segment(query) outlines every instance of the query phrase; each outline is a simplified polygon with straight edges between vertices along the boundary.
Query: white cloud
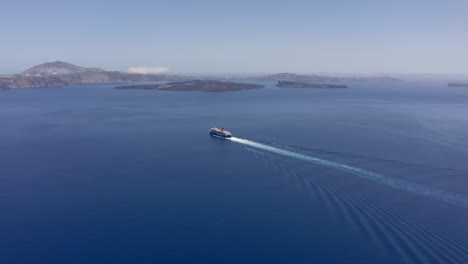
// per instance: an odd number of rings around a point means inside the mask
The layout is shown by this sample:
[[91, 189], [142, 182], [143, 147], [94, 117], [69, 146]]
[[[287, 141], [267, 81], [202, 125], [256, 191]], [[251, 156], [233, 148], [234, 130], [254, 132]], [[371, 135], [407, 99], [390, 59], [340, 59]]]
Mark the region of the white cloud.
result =
[[169, 68], [164, 66], [148, 67], [144, 67], [140, 66], [138, 67], [130, 67], [125, 70], [125, 72], [129, 73], [142, 74], [156, 74], [165, 72], [169, 71]]

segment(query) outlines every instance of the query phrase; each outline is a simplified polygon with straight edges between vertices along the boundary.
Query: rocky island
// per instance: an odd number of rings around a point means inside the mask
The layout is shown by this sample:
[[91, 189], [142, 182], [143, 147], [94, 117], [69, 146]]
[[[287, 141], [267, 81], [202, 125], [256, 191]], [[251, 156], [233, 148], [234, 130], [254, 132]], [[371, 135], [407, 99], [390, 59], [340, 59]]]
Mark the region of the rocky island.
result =
[[143, 74], [131, 73], [120, 71], [108, 71], [98, 68], [94, 68], [82, 67], [65, 62], [57, 61], [40, 64], [18, 74], [8, 75], [0, 75], [0, 89], [30, 88], [43, 87], [51, 87], [64, 86], [72, 84], [85, 83], [117, 83], [140, 82], [175, 81], [189, 80], [191, 77], [174, 75], [158, 74]]
[[328, 84], [312, 83], [298, 82], [290, 81], [278, 81], [277, 85], [275, 85], [279, 87], [292, 88], [349, 88], [345, 85]]
[[448, 86], [451, 87], [468, 87], [468, 82], [464, 83], [456, 82], [458, 83], [452, 82], [454, 83], [448, 83]]
[[363, 82], [367, 83], [394, 82], [398, 82], [402, 80], [396, 78], [385, 76], [378, 76], [356, 77], [341, 77], [327, 76], [308, 74], [281, 73], [277, 74], [263, 76], [251, 77], [247, 79], [259, 81], [285, 81], [313, 83], [320, 82]]
[[[183, 85], [179, 84], [175, 85], [170, 88], [166, 87], [141, 88], [139, 89], [182, 90], [197, 90], [209, 92], [226, 91], [231, 91], [262, 88], [257, 85], [251, 84], [221, 82], [227, 79], [227, 77], [214, 76], [198, 77], [190, 76], [147, 73], [136, 73], [125, 71], [108, 71], [103, 69], [92, 67], [83, 67], [60, 61], [54, 61], [41, 64], [30, 68], [21, 73], [9, 75], [0, 75], [0, 89], [30, 88], [43, 87], [54, 87], [85, 83], [121, 83], [144, 82], [173, 82], [194, 81], [192, 84], [187, 83]], [[314, 75], [304, 75], [289, 73], [282, 73], [265, 76], [247, 77], [236, 77], [235, 80], [244, 81], [272, 81], [270, 82], [284, 81], [310, 83], [315, 86], [311, 88], [338, 88], [336, 87], [317, 87], [318, 83], [329, 82], [392, 82], [400, 80], [390, 77], [380, 77], [376, 76], [366, 77], [338, 77]], [[200, 83], [199, 79], [214, 81], [210, 85], [210, 82]], [[215, 81], [219, 81], [215, 86]]]
[[175, 82], [166, 84], [148, 85], [136, 85], [115, 87], [115, 89], [139, 89], [154, 90], [177, 91], [192, 91], [215, 92], [238, 91], [245, 90], [259, 89], [265, 87], [262, 85], [253, 84], [230, 82], [226, 81], [208, 80], [192, 80], [194, 81]]

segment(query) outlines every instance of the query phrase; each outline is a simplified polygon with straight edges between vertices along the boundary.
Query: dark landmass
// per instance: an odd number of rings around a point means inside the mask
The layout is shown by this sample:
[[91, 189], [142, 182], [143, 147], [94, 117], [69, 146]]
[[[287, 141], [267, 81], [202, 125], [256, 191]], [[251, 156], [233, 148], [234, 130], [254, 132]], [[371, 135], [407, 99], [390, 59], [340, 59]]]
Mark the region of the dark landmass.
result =
[[277, 74], [257, 77], [253, 77], [249, 78], [250, 80], [267, 81], [282, 81], [305, 82], [310, 82], [314, 83], [319, 82], [396, 82], [401, 80], [396, 78], [383, 76], [359, 77], [334, 77], [330, 76], [310, 75], [302, 75], [290, 73], [281, 73]]
[[306, 83], [302, 82], [284, 81], [278, 81], [277, 85], [275, 85], [279, 87], [294, 88], [349, 88], [345, 85], [323, 84], [317, 83]]
[[451, 87], [468, 87], [468, 81], [467, 83], [463, 83], [457, 82], [459, 83], [448, 83], [448, 86]]
[[211, 80], [192, 80], [194, 81], [176, 82], [166, 84], [154, 85], [138, 85], [126, 86], [114, 87], [117, 89], [139, 89], [156, 90], [179, 91], [192, 91], [215, 92], [238, 91], [244, 90], [259, 89], [264, 87], [263, 85], [240, 83], [223, 81]]
[[0, 76], [0, 89], [26, 88], [43, 87], [50, 87], [63, 86], [71, 84], [86, 83], [117, 83], [140, 82], [171, 81], [180, 81], [194, 79], [186, 76], [158, 74], [138, 74], [116, 71], [108, 71], [97, 68], [87, 68], [78, 66], [64, 62], [56, 61], [35, 66], [19, 74]]

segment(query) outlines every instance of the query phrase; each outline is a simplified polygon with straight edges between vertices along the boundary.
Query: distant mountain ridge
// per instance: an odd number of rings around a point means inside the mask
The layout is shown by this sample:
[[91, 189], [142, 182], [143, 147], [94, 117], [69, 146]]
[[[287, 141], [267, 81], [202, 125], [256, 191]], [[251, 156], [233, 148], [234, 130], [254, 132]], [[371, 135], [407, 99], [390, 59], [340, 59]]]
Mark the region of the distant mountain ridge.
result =
[[468, 87], [468, 82], [452, 82], [447, 84], [449, 85], [447, 86], [452, 87]]
[[308, 75], [304, 75], [289, 73], [281, 73], [277, 74], [269, 75], [265, 76], [255, 77], [248, 78], [252, 80], [265, 81], [283, 81], [306, 82], [397, 82], [402, 80], [396, 78], [384, 76], [355, 77], [338, 77], [328, 76], [314, 75], [312, 74]]

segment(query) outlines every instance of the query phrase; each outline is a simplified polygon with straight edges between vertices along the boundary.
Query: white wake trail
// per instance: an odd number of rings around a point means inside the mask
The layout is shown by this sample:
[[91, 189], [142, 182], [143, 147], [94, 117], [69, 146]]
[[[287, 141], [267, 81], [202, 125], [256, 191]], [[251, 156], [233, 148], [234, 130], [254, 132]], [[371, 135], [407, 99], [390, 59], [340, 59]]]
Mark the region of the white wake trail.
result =
[[450, 193], [430, 187], [390, 177], [355, 167], [306, 155], [270, 146], [250, 140], [233, 137], [227, 139], [235, 142], [282, 155], [310, 162], [317, 164], [342, 170], [353, 174], [363, 178], [387, 185], [394, 188], [414, 193], [419, 195], [431, 197], [436, 199], [463, 206], [468, 208], [468, 198], [461, 195]]

